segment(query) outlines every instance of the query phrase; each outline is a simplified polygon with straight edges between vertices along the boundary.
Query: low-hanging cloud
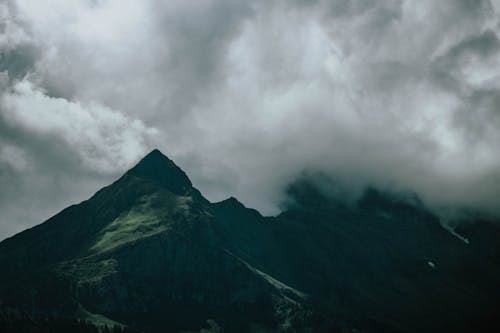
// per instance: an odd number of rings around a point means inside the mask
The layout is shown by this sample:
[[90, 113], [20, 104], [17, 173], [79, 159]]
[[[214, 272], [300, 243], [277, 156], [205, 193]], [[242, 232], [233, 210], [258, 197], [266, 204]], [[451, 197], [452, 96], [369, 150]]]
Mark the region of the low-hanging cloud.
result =
[[[336, 184], [357, 191], [367, 186], [415, 192], [429, 205], [439, 208], [471, 208], [500, 214], [500, 76], [499, 1], [412, 1], [408, 0], [368, 1], [331, 0], [255, 1], [206, 0], [194, 2], [181, 1], [55, 0], [45, 2], [18, 0], [0, 5], [3, 24], [0, 28], [0, 72], [4, 73], [0, 128], [2, 149], [1, 170], [19, 183], [34, 164], [38, 172], [50, 174], [49, 167], [64, 170], [68, 179], [86, 179], [87, 184], [97, 185], [110, 181], [148, 149], [156, 146], [176, 160], [212, 201], [233, 195], [266, 213], [275, 213], [286, 186], [304, 173], [320, 173], [334, 179]], [[21, 208], [9, 204], [10, 213], [2, 225], [21, 223]], [[68, 181], [57, 188], [64, 193], [74, 193], [73, 198], [82, 198], [91, 191], [72, 192], [75, 185]], [[52, 151], [52, 163], [34, 163], [48, 152]], [[23, 225], [36, 223], [37, 207]], [[68, 162], [63, 152], [70, 152], [79, 163]], [[63, 202], [56, 197], [50, 207], [61, 207]], [[26, 146], [37, 145], [26, 154]]]

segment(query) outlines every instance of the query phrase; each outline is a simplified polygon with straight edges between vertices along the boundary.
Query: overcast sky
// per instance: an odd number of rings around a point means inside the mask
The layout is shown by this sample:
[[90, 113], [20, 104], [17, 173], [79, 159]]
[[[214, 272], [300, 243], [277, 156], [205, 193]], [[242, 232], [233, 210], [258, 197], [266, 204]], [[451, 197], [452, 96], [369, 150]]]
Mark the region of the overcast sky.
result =
[[291, 0], [287, 1], [183, 0], [0, 0], [0, 239], [41, 222], [68, 205], [79, 202], [118, 177], [151, 149], [158, 147], [186, 171], [194, 183], [211, 201], [221, 200], [231, 195], [269, 215], [277, 212], [285, 186], [302, 174], [322, 174], [355, 193], [367, 185], [395, 191], [414, 191], [430, 206], [442, 209], [471, 208], [500, 214], [500, 1], [462, 0]]

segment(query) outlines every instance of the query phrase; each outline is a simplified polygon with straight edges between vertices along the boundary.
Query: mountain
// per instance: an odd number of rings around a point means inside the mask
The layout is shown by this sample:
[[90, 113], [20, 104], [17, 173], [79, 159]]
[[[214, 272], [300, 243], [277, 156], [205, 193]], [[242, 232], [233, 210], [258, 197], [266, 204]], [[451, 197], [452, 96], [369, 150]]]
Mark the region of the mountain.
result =
[[114, 183], [100, 190], [88, 200], [69, 207], [45, 222], [0, 243], [0, 313], [27, 318], [51, 317], [85, 319], [97, 325], [113, 325], [143, 332], [474, 332], [483, 327], [500, 327], [497, 300], [500, 296], [500, 227], [492, 221], [467, 219], [454, 234], [441, 225], [439, 219], [420, 203], [370, 189], [354, 204], [348, 205], [331, 198], [306, 181], [297, 182], [288, 189], [293, 204], [276, 217], [265, 217], [232, 198], [212, 204], [194, 187], [185, 173], [158, 150], [154, 150]]

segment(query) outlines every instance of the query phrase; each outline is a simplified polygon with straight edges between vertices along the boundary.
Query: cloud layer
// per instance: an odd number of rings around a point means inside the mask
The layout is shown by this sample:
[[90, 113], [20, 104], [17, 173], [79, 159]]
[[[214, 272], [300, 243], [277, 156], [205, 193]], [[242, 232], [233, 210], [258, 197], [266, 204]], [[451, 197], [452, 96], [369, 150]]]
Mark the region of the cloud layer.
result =
[[[0, 173], [1, 201], [0, 236], [38, 222], [74, 200], [83, 199], [100, 185], [110, 181], [155, 145], [176, 160], [189, 174], [196, 185], [214, 201], [232, 195], [266, 213], [276, 213], [286, 186], [300, 175], [322, 173], [353, 193], [369, 185], [391, 190], [417, 192], [431, 207], [451, 209], [468, 208], [500, 213], [500, 51], [499, 2], [470, 0], [378, 1], [336, 0], [254, 1], [206, 0], [194, 2], [181, 1], [55, 0], [47, 1], [19, 0], [0, 3]], [[54, 193], [54, 198], [37, 200], [44, 193]]]

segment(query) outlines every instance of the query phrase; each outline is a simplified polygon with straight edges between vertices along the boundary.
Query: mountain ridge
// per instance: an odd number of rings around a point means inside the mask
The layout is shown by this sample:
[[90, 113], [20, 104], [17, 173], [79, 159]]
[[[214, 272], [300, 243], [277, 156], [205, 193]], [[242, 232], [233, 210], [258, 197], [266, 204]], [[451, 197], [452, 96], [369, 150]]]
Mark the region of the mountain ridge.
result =
[[465, 244], [442, 227], [437, 217], [421, 206], [395, 202], [371, 191], [354, 207], [339, 205], [312, 188], [297, 189], [299, 204], [275, 217], [265, 217], [232, 197], [212, 204], [194, 187], [186, 174], [173, 161], [155, 149], [116, 181], [100, 190], [87, 200], [67, 208], [40, 225], [0, 242], [0, 310], [34, 315], [51, 313], [81, 318], [83, 313], [92, 313], [144, 332], [200, 331], [210, 319], [228, 332], [340, 332], [354, 329], [366, 332], [438, 332], [448, 330], [468, 332], [494, 317], [498, 292], [496, 278], [500, 276], [500, 248], [496, 243], [496, 227], [490, 223], [479, 229], [469, 225], [463, 232], [471, 236], [471, 246]]

